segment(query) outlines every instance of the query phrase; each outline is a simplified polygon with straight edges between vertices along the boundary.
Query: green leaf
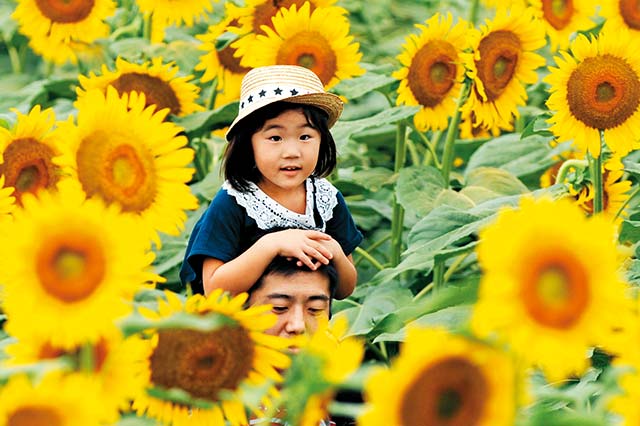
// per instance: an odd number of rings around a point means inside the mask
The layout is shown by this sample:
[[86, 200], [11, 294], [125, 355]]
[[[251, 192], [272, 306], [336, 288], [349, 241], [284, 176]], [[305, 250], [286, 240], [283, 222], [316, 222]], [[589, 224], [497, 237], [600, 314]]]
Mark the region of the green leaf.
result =
[[347, 121], [338, 121], [332, 129], [332, 134], [337, 144], [346, 142], [351, 136], [363, 131], [381, 126], [387, 124], [396, 123], [401, 120], [411, 117], [421, 108], [417, 106], [398, 106], [396, 107], [388, 108], [372, 116], [362, 119]]
[[410, 322], [404, 327], [392, 333], [381, 333], [374, 341], [373, 343], [389, 341], [401, 342], [405, 339], [407, 328], [414, 327], [443, 327], [449, 330], [454, 330], [459, 328], [463, 325], [467, 323], [470, 317], [473, 305], [457, 305], [439, 310], [422, 316], [415, 320]]
[[439, 195], [445, 188], [445, 183], [439, 170], [431, 166], [423, 166], [419, 167], [414, 166], [405, 168], [400, 171], [396, 185], [396, 194], [398, 202], [402, 205], [407, 213], [413, 215], [417, 218], [424, 217], [427, 213], [433, 209], [435, 201]]
[[332, 91], [351, 100], [356, 99], [370, 92], [387, 86], [397, 82], [397, 79], [387, 75], [379, 74], [372, 72], [367, 72], [363, 75], [355, 78], [341, 80], [333, 89]]
[[134, 415], [136, 414], [124, 414], [119, 420], [116, 424], [116, 426], [156, 426], [160, 424], [155, 420], [150, 418]]
[[518, 177], [525, 176], [546, 169], [554, 163], [549, 145], [551, 138], [538, 135], [533, 135], [520, 139], [520, 135], [516, 133], [510, 133], [496, 138], [484, 144], [473, 153], [469, 160], [467, 168], [467, 173], [479, 167], [493, 167], [503, 169]]
[[459, 192], [474, 202], [475, 204], [479, 204], [488, 200], [503, 196], [507, 196], [523, 194], [529, 192], [528, 188], [519, 180], [514, 176], [505, 170], [495, 168], [481, 167], [470, 171], [466, 176], [465, 183], [465, 187]]
[[216, 128], [220, 128], [229, 124], [234, 120], [238, 110], [238, 103], [234, 102], [211, 111], [198, 112], [182, 117], [175, 117], [173, 121], [184, 128], [189, 138], [200, 136]]
[[362, 305], [354, 309], [351, 315], [354, 321], [350, 321], [351, 327], [346, 335], [367, 335], [374, 327], [376, 319], [396, 310], [400, 307], [411, 302], [412, 298], [412, 294], [408, 289], [404, 289], [396, 286], [390, 286], [386, 287], [382, 286], [374, 289], [365, 299]]

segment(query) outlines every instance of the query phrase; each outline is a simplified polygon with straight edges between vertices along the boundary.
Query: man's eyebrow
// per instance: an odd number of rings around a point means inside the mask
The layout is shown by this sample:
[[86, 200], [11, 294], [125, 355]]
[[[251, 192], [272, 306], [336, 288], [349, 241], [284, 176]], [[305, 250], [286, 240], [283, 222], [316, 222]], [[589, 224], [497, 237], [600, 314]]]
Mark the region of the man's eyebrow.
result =
[[330, 300], [329, 296], [323, 295], [311, 295], [307, 300], [309, 301], [313, 301], [317, 300], [326, 301], [328, 302]]
[[277, 293], [273, 293], [268, 295], [267, 294], [267, 299], [284, 299], [291, 300], [292, 298], [290, 295], [286, 294]]

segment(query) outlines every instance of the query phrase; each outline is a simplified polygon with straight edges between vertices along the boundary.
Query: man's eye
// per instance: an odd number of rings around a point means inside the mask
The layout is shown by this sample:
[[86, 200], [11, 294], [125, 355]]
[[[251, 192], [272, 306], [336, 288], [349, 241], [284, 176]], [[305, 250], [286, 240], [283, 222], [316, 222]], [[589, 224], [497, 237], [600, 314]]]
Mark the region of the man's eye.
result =
[[277, 314], [284, 313], [287, 311], [287, 307], [277, 306], [273, 306], [272, 311]]
[[309, 307], [309, 312], [313, 315], [315, 316], [323, 314], [325, 311], [324, 309], [310, 308]]

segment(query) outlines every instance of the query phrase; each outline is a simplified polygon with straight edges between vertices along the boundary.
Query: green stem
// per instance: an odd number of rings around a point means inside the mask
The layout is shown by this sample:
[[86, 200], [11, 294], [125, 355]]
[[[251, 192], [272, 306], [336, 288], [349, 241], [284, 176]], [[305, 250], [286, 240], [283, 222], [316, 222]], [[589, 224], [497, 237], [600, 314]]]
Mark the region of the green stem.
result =
[[[379, 240], [367, 247], [367, 253], [371, 253], [372, 252], [385, 242], [391, 238], [391, 233], [389, 233]], [[354, 261], [354, 265], [358, 265], [364, 258], [364, 256], [360, 256]]]
[[462, 263], [473, 251], [469, 251], [467, 252], [462, 254], [454, 260], [445, 273], [444, 272], [443, 280], [445, 283], [448, 282], [451, 277]]
[[477, 21], [478, 14], [479, 8], [479, 0], [473, 0], [471, 5], [469, 17], [469, 21], [471, 25], [475, 25]]
[[442, 174], [446, 187], [449, 188], [449, 178], [454, 158], [455, 139], [458, 132], [459, 125], [461, 118], [461, 108], [466, 101], [469, 95], [471, 86], [471, 82], [467, 79], [463, 85], [457, 102], [456, 111], [449, 124], [446, 136], [442, 161]]
[[432, 290], [434, 286], [434, 282], [432, 282], [427, 285], [419, 292], [413, 297], [413, 301], [415, 301], [419, 299]]
[[441, 132], [438, 131], [434, 133], [434, 140], [433, 142], [428, 139], [424, 133], [419, 131], [413, 124], [410, 125], [412, 130], [420, 137], [428, 151], [429, 156], [425, 155], [422, 165], [428, 165], [433, 158], [435, 164], [438, 169], [442, 168], [439, 162], [434, 148], [435, 144], [439, 138]]
[[633, 198], [634, 197], [640, 192], [640, 186], [636, 186], [636, 188], [630, 193], [628, 197], [625, 201], [620, 207], [616, 213], [614, 219], [617, 219], [628, 205]]
[[381, 270], [385, 269], [384, 265], [383, 265], [378, 261], [369, 253], [365, 250], [359, 247], [356, 247], [355, 252], [361, 256], [365, 259], [377, 269], [381, 271]]
[[94, 347], [92, 343], [86, 343], [81, 346], [79, 356], [79, 366], [81, 371], [88, 373], [95, 372], [95, 356]]
[[[588, 157], [589, 163], [592, 182], [594, 192], [593, 205], [593, 214], [597, 214], [603, 211], [603, 196], [602, 173], [602, 156], [601, 154], [594, 158], [589, 152]], [[603, 137], [602, 130], [601, 132], [601, 140]]]
[[[392, 228], [391, 245], [391, 266], [394, 267], [400, 263], [400, 257], [402, 249], [402, 239], [404, 216], [404, 208], [398, 203], [396, 194], [394, 194], [393, 200], [392, 219], [391, 230]], [[406, 123], [402, 119], [397, 125], [395, 153], [394, 174], [397, 176], [405, 163], [406, 149]]]
[[406, 142], [407, 146], [411, 159], [411, 164], [415, 165], [419, 165], [420, 163], [420, 159], [418, 153], [418, 152], [414, 143], [410, 138], [407, 138]]
[[369, 349], [382, 361], [388, 364], [389, 361], [387, 355], [386, 355], [374, 344], [367, 340], [366, 339], [365, 343], [368, 349]]
[[588, 161], [575, 159], [569, 159], [564, 162], [559, 169], [555, 181], [556, 184], [563, 183], [566, 178], [566, 175], [570, 172], [572, 168], [583, 170], [588, 167]]
[[443, 258], [441, 259], [436, 259], [434, 265], [433, 273], [434, 277], [433, 282], [434, 292], [442, 288], [444, 283], [444, 265], [445, 259]]
[[208, 100], [207, 107], [208, 110], [212, 110], [214, 107], [217, 94], [218, 77], [217, 76], [212, 80], [211, 85], [211, 93]]
[[152, 13], [145, 13], [143, 23], [143, 38], [148, 41], [151, 42], [152, 27]]
[[7, 48], [11, 64], [12, 70], [14, 74], [21, 74], [23, 69], [21, 59], [18, 51], [15, 46], [9, 43], [6, 43]]

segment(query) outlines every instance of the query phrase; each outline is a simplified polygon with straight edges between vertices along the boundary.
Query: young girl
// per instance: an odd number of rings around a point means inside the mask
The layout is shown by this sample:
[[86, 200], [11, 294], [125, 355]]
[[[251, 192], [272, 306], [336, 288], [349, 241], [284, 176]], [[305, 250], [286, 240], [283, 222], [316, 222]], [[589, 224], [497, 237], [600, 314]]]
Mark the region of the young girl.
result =
[[364, 238], [355, 225], [341, 193], [324, 178], [332, 172], [336, 164], [336, 146], [329, 129], [337, 120], [342, 111], [342, 102], [338, 96], [325, 92], [322, 83], [313, 72], [304, 67], [285, 65], [254, 68], [247, 73], [242, 82], [238, 115], [229, 128], [226, 137], [229, 142], [224, 156], [223, 165], [226, 181], [194, 228], [189, 241], [180, 275], [183, 283], [190, 283], [194, 291], [208, 293], [217, 288], [222, 288], [235, 294], [249, 290], [275, 256], [288, 257], [315, 270], [321, 264], [332, 262], [339, 274], [335, 298], [342, 299], [352, 294], [357, 280], [357, 273], [350, 254]]

